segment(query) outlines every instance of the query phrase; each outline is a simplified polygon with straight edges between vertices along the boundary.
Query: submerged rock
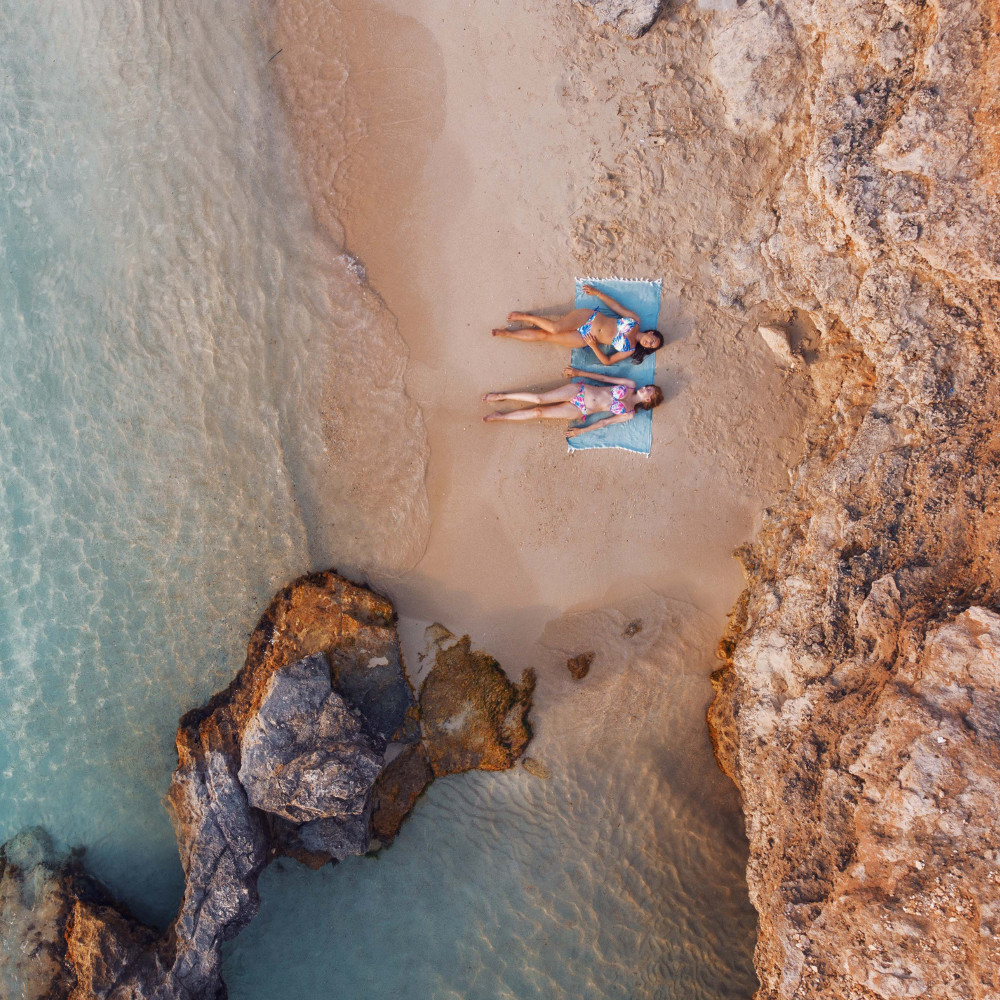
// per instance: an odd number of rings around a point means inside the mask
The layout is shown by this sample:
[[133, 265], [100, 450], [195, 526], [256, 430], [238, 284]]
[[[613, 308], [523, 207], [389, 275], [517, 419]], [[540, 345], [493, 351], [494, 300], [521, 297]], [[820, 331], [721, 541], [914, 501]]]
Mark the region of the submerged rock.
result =
[[67, 996], [75, 981], [65, 962], [65, 928], [77, 897], [86, 894], [82, 871], [72, 862], [58, 863], [50, 840], [43, 830], [28, 830], [19, 834], [0, 847], [0, 925], [3, 929], [0, 945], [0, 991], [5, 996], [34, 1000], [60, 999]]
[[526, 771], [534, 776], [543, 779], [550, 779], [551, 773], [546, 765], [532, 757], [526, 756], [521, 759], [521, 765]]
[[[403, 669], [391, 604], [327, 571], [301, 578], [275, 596], [251, 637], [246, 663], [227, 689], [181, 719], [177, 735], [178, 762], [167, 798], [186, 880], [180, 911], [164, 935], [135, 921], [86, 876], [77, 860], [57, 860], [43, 833], [22, 834], [0, 848], [0, 925], [6, 929], [0, 948], [0, 986], [4, 994], [34, 1000], [88, 1000], [102, 997], [135, 1000], [223, 1000], [227, 992], [220, 974], [221, 944], [238, 934], [258, 912], [257, 879], [269, 860], [284, 853], [313, 866], [367, 852], [374, 836], [388, 845], [433, 775], [429, 753], [442, 757], [439, 742], [422, 743], [418, 707]], [[531, 691], [510, 684], [492, 657], [467, 651], [449, 656], [446, 665], [432, 670], [431, 733], [451, 724], [447, 744], [453, 771], [478, 766], [493, 770], [513, 765], [531, 737], [525, 718]], [[472, 707], [461, 721], [447, 707], [457, 700]]]
[[574, 680], [581, 680], [585, 678], [589, 672], [596, 655], [594, 651], [589, 651], [580, 654], [567, 660], [567, 668]]
[[375, 808], [371, 826], [374, 837], [384, 846], [390, 845], [396, 837], [403, 822], [410, 813], [419, 798], [434, 778], [423, 744], [418, 743], [405, 749], [384, 768], [376, 786]]

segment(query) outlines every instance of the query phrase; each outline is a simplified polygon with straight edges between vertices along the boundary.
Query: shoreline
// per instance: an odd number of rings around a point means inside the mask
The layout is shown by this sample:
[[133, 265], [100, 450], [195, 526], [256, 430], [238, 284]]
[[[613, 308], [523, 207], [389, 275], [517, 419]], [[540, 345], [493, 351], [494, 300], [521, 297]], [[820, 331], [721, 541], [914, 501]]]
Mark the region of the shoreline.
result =
[[[294, 74], [315, 75], [317, 65], [290, 59], [278, 80], [307, 182], [321, 226], [335, 218], [347, 249], [361, 261], [371, 287], [393, 315], [409, 356], [404, 377], [407, 394], [422, 412], [431, 449], [426, 480], [432, 519], [427, 547], [416, 565], [400, 575], [368, 571], [364, 577], [392, 598], [404, 619], [444, 621], [517, 669], [531, 665], [524, 640], [562, 613], [614, 604], [646, 589], [695, 605], [719, 623], [719, 635], [743, 584], [732, 551], [752, 537], [764, 508], [793, 464], [804, 401], [786, 398], [787, 384], [750, 323], [719, 310], [687, 275], [708, 273], [711, 266], [687, 220], [680, 217], [675, 235], [638, 233], [629, 260], [608, 261], [608, 247], [594, 249], [586, 236], [603, 226], [609, 193], [596, 183], [622, 134], [632, 142], [637, 126], [617, 108], [584, 109], [594, 93], [630, 71], [642, 85], [664, 49], [683, 44], [683, 32], [658, 29], [639, 42], [625, 42], [573, 4], [540, 13], [521, 3], [469, 26], [440, 17], [442, 4], [427, 0], [419, 5], [377, 4], [329, 9], [315, 35], [316, 60], [326, 44], [326, 73], [344, 83], [341, 105], [352, 110], [345, 155], [333, 158], [314, 100], [304, 109], [291, 102], [309, 89]], [[654, 417], [654, 451], [645, 462], [612, 450], [567, 456], [559, 427], [501, 429], [481, 425], [478, 399], [485, 390], [557, 384], [569, 352], [500, 342], [488, 336], [512, 308], [555, 311], [569, 306], [576, 273], [664, 277], [661, 320], [669, 342], [658, 356], [657, 378], [669, 397]], [[274, 47], [287, 47], [311, 4], [294, 0], [295, 18], [278, 18]], [[561, 71], [528, 57], [546, 47], [575, 55]], [[538, 163], [510, 152], [530, 147], [529, 111], [546, 154]], [[648, 207], [649, 192], [634, 190], [610, 194], [633, 213]], [[748, 406], [750, 422], [711, 406], [735, 398]], [[386, 46], [384, 59], [375, 62], [369, 42], [373, 31]], [[606, 516], [593, 516], [593, 496], [607, 497]], [[706, 211], [704, 190], [693, 200]], [[516, 79], [505, 72], [517, 57]], [[561, 156], [553, 172], [548, 154]]]
[[[663, 801], [646, 803], [647, 821], [677, 812], [718, 836], [692, 850], [686, 821], [661, 833], [642, 862], [657, 880], [683, 856], [692, 871], [715, 864], [735, 929], [752, 914], [744, 880], [743, 821], [735, 788], [717, 767], [706, 723], [716, 645], [745, 584], [733, 551], [751, 540], [800, 456], [810, 393], [803, 378], [780, 369], [755, 327], [776, 317], [765, 308], [733, 309], [723, 283], [767, 214], [775, 156], [730, 131], [710, 85], [703, 16], [687, 8], [673, 12], [639, 41], [624, 41], [573, 4], [539, 10], [521, 0], [462, 24], [437, 0], [406, 6], [396, 1], [324, 9], [333, 27], [312, 63], [290, 59], [277, 76], [306, 187], [319, 202], [315, 219], [335, 218], [345, 246], [394, 320], [406, 351], [405, 390], [427, 427], [429, 535], [422, 557], [404, 573], [364, 570], [361, 579], [396, 606], [403, 654], [415, 674], [426, 624], [438, 622], [496, 658], [510, 675], [537, 668], [534, 755], [552, 779], [585, 799], [620, 767], [637, 768], [662, 788]], [[657, 380], [668, 400], [654, 413], [652, 454], [647, 458], [611, 450], [567, 454], [561, 427], [509, 428], [481, 423], [484, 391], [558, 384], [569, 351], [500, 341], [488, 334], [512, 309], [553, 313], [570, 307], [575, 275], [663, 278], [660, 325], [668, 341], [657, 357]], [[308, 81], [324, 60], [345, 89], [349, 140], [336, 156]], [[636, 619], [657, 641], [637, 654], [621, 630], [638, 606], [654, 609]], [[599, 651], [591, 674], [579, 686], [568, 678], [566, 658], [592, 649]], [[723, 961], [739, 968], [753, 948], [736, 930]], [[717, 919], [707, 901], [684, 901], [694, 925]], [[302, 31], [313, 0], [285, 0], [298, 14], [283, 30]], [[651, 929], [666, 948], [673, 940], [669, 920]], [[590, 774], [594, 753], [611, 770]], [[724, 191], [705, 181], [721, 174], [728, 180]], [[289, 48], [290, 37], [275, 35], [272, 48]], [[667, 698], [669, 715], [647, 709]]]

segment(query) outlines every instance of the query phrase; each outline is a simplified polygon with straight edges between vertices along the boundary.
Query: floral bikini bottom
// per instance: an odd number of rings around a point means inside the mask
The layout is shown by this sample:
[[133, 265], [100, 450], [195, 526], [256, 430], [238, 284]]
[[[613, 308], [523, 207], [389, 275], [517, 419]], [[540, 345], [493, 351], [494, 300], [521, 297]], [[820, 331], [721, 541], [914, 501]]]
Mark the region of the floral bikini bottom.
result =
[[[613, 415], [623, 415], [626, 410], [623, 400], [627, 391], [627, 387], [623, 385], [614, 385], [611, 389], [612, 400], [609, 409]], [[571, 401], [581, 412], [584, 417], [588, 414], [585, 398], [586, 383], [577, 383], [579, 390]]]

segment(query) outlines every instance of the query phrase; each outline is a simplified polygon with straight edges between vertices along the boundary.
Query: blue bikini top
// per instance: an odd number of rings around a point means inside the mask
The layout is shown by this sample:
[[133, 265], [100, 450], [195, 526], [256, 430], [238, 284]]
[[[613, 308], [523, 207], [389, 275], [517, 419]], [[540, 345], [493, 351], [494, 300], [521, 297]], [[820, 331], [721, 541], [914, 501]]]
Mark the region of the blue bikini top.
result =
[[612, 347], [619, 352], [630, 352], [633, 348], [628, 336], [636, 327], [638, 324], [635, 319], [627, 317], [620, 317], [616, 323], [616, 334], [612, 341]]

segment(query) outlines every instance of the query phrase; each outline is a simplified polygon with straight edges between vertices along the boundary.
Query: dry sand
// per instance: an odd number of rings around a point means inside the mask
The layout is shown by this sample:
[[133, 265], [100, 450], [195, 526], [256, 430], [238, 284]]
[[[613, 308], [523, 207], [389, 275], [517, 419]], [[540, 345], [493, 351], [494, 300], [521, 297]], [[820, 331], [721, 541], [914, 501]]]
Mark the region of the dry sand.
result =
[[[497, 0], [472, 6], [433, 0], [323, 3], [283, 0], [274, 26], [275, 67], [318, 218], [365, 266], [370, 283], [388, 306], [410, 351], [405, 386], [424, 414], [430, 446], [428, 485], [432, 524], [426, 553], [405, 576], [371, 581], [393, 598], [403, 618], [440, 621], [496, 655], [512, 673], [537, 662], [536, 643], [547, 623], [568, 611], [615, 606], [646, 589], [699, 608], [721, 630], [743, 581], [732, 551], [751, 536], [765, 504], [784, 486], [796, 457], [805, 404], [802, 385], [779, 368], [756, 332], [756, 321], [777, 318], [762, 305], [725, 309], [718, 304], [714, 260], [727, 254], [767, 205], [771, 155], [726, 131], [720, 97], [709, 81], [702, 15], [688, 7], [669, 12], [645, 38], [628, 42], [567, 0]], [[616, 450], [568, 454], [560, 427], [484, 425], [483, 391], [558, 384], [568, 351], [491, 338], [511, 309], [558, 312], [570, 306], [575, 274], [664, 279], [661, 325], [669, 341], [656, 362], [666, 401], [654, 414], [652, 454], [648, 459]]]

